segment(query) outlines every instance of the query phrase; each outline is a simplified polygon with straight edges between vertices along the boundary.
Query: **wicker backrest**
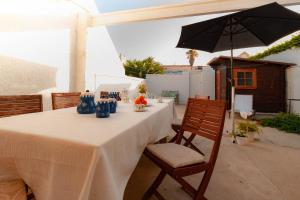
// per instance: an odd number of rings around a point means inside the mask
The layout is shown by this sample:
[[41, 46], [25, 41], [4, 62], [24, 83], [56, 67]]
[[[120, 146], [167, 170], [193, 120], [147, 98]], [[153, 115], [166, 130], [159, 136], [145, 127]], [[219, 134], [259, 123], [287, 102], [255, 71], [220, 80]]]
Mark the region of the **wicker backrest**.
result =
[[221, 101], [209, 100], [189, 98], [187, 107], [183, 121], [182, 126], [183, 131], [188, 131], [194, 134], [202, 136], [215, 141], [222, 136], [224, 122], [226, 109], [225, 102]]
[[25, 114], [29, 113], [42, 112], [43, 110], [42, 99], [42, 95], [13, 95], [11, 96], [0, 96], [0, 117], [4, 117], [16, 115]]
[[79, 92], [71, 92], [69, 93], [53, 93], [51, 94], [52, 98], [52, 106], [53, 110], [65, 108], [74, 107], [78, 105], [80, 101], [80, 97], [81, 93]]

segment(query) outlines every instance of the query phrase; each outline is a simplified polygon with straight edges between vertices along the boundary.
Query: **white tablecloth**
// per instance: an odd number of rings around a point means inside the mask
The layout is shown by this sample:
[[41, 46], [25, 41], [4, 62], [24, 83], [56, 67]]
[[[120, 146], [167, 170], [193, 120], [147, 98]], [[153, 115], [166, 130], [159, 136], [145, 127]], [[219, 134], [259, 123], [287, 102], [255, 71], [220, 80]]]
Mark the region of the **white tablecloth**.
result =
[[[173, 101], [168, 100], [163, 103], [149, 107], [147, 112], [133, 112], [133, 106], [129, 104], [119, 104], [117, 114], [111, 114], [111, 118], [100, 119], [95, 117], [95, 114], [87, 115], [80, 115], [76, 113], [76, 108], [71, 108], [17, 116], [0, 119], [0, 179], [18, 175], [32, 188], [37, 200], [74, 200], [79, 199], [102, 200], [121, 200], [127, 183], [146, 145], [155, 142], [169, 134], [174, 115]], [[9, 165], [5, 167], [5, 163]]]

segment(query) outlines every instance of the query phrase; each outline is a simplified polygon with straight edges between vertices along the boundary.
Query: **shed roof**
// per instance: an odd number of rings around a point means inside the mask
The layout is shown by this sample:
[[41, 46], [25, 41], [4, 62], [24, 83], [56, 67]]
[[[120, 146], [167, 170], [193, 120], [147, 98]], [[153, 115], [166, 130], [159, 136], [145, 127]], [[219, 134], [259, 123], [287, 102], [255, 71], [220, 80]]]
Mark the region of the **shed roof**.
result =
[[[257, 64], [274, 65], [287, 67], [294, 66], [297, 64], [291, 63], [279, 62], [275, 61], [263, 60], [254, 60], [246, 58], [234, 57], [233, 60], [235, 61], [244, 62], [248, 64]], [[219, 65], [225, 61], [225, 62], [230, 61], [230, 57], [228, 56], [218, 56], [220, 57], [216, 57], [209, 61], [208, 64], [209, 65], [213, 67], [215, 67]]]

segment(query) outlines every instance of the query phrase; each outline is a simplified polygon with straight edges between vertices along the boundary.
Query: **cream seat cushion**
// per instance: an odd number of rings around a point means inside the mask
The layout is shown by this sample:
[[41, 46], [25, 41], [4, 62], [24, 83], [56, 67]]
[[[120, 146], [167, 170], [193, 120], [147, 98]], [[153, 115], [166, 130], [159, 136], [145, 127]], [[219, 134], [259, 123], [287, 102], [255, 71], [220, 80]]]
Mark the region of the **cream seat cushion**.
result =
[[185, 146], [172, 143], [165, 143], [163, 144], [152, 144], [147, 146], [147, 150], [149, 151], [162, 160], [174, 168], [190, 165], [204, 162], [204, 156], [193, 150]]

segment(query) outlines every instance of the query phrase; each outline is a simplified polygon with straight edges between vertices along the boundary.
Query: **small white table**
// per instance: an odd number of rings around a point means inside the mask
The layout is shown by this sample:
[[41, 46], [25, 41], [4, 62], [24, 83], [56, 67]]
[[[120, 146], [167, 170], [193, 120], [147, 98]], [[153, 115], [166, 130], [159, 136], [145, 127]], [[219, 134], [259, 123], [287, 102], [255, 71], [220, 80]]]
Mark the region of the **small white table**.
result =
[[121, 200], [127, 183], [143, 152], [146, 145], [159, 140], [168, 135], [171, 129], [171, 124], [175, 115], [173, 101], [165, 99], [164, 103], [157, 103], [144, 112], [138, 113], [133, 111], [133, 105], [120, 103], [116, 114], [111, 114], [110, 118], [98, 119], [95, 114], [83, 115], [78, 115], [75, 108], [71, 108], [4, 118], [0, 118], [0, 159], [7, 159], [14, 162], [18, 173], [23, 180], [32, 188], [37, 200], [88, 200]]

